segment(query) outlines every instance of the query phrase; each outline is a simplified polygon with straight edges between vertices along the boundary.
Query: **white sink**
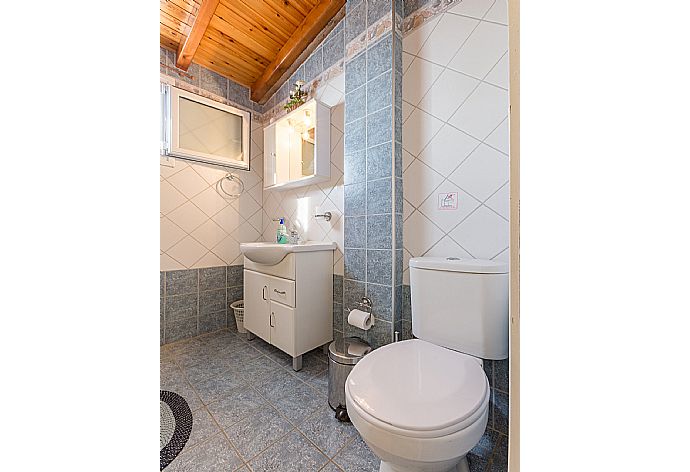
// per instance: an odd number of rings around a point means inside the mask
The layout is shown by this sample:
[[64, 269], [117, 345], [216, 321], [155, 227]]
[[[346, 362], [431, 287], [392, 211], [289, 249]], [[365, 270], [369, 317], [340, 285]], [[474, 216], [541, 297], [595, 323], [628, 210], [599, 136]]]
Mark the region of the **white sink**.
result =
[[267, 265], [275, 265], [284, 259], [289, 253], [300, 252], [306, 252], [332, 250], [336, 249], [336, 243], [332, 242], [309, 241], [299, 244], [283, 244], [263, 242], [245, 243], [240, 243], [240, 252], [250, 260], [256, 263]]

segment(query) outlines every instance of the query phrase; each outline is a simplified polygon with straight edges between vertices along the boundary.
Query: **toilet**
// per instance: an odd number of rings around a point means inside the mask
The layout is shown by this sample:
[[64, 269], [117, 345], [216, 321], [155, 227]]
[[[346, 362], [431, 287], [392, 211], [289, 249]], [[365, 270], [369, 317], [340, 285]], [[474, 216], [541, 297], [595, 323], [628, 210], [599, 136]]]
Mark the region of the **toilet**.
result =
[[353, 424], [372, 451], [381, 459], [380, 472], [468, 472], [467, 453], [479, 442], [487, 425], [490, 394], [489, 383], [482, 366], [482, 359], [506, 359], [508, 355], [508, 264], [496, 261], [433, 257], [420, 257], [410, 259], [410, 281], [413, 339], [389, 344], [373, 351], [356, 364], [346, 380], [345, 397], [348, 414]]

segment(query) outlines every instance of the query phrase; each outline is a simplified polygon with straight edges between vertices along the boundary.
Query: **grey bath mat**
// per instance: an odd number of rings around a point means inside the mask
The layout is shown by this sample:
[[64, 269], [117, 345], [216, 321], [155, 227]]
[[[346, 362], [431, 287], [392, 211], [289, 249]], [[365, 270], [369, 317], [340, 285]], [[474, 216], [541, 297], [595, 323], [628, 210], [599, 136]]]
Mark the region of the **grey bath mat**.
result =
[[179, 395], [173, 392], [161, 390], [160, 393], [160, 470], [162, 470], [173, 461], [181, 451], [189, 438], [192, 428], [193, 421], [191, 411], [186, 401]]

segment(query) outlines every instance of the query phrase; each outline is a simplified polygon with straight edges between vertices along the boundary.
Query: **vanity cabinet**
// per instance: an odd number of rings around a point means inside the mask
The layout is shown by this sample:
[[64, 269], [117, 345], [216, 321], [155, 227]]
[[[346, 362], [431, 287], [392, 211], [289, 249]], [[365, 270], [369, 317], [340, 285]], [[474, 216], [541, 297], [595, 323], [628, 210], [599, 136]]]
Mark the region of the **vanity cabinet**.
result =
[[244, 327], [253, 335], [257, 336], [293, 357], [293, 370], [301, 370], [302, 354], [332, 341], [333, 323], [332, 303], [333, 299], [333, 250], [318, 251], [289, 254], [276, 265], [265, 265], [254, 262], [245, 257], [244, 266]]
[[293, 111], [264, 128], [264, 189], [286, 189], [328, 181], [330, 177], [330, 107], [313, 98]]

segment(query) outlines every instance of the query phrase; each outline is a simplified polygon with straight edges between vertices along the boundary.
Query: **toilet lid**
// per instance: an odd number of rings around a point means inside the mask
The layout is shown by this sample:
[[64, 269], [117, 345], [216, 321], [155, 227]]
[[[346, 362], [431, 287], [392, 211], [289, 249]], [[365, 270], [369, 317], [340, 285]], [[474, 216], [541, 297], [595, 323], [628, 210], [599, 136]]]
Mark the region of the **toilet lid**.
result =
[[415, 339], [390, 344], [373, 351], [362, 359], [354, 368], [347, 378], [348, 389], [352, 400], [363, 410], [375, 418], [398, 428], [416, 431], [431, 431], [449, 427], [459, 423], [471, 416], [483, 403], [487, 395], [488, 383], [486, 376], [479, 362], [470, 356], [420, 340]]

